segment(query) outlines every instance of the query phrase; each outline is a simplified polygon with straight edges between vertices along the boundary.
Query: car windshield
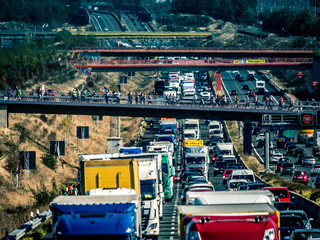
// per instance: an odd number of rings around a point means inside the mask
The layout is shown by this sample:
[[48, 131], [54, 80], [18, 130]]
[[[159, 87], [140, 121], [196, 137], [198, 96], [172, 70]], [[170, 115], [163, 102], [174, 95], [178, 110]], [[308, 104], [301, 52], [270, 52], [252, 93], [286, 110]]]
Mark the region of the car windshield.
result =
[[286, 198], [290, 197], [288, 195], [288, 193], [286, 189], [267, 189], [269, 190], [275, 195], [273, 196], [278, 196], [280, 198]]
[[204, 164], [205, 162], [205, 157], [187, 157], [186, 160], [187, 164]]
[[306, 175], [305, 172], [301, 171], [297, 171], [296, 170], [295, 175]]
[[296, 233], [294, 235], [293, 240], [320, 240], [320, 232], [311, 232], [307, 231], [309, 232], [304, 232], [300, 233], [302, 232]]
[[299, 217], [281, 217], [280, 220], [280, 226], [283, 227], [302, 227], [304, 225], [302, 219]]
[[237, 187], [245, 184], [247, 183], [245, 182], [231, 182], [229, 186], [229, 188], [233, 188], [231, 189], [235, 188], [239, 188]]

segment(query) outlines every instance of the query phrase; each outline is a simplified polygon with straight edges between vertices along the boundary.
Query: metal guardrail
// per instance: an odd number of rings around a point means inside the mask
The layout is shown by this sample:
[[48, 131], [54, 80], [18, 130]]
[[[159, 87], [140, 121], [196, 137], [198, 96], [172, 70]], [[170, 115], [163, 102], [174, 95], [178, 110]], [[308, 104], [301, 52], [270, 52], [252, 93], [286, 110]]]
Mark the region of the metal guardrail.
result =
[[13, 239], [17, 240], [22, 238], [32, 231], [38, 227], [44, 222], [48, 219], [52, 217], [52, 212], [49, 210], [42, 213], [38, 216], [27, 222], [7, 235], [6, 237], [2, 238], [2, 240], [9, 240]]

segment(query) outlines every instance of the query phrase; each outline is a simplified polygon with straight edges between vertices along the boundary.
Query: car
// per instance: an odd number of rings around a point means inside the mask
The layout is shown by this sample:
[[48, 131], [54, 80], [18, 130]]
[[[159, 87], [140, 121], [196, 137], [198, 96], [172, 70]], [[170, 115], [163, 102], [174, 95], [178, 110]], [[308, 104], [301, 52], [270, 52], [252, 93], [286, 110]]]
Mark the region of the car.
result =
[[223, 174], [223, 184], [224, 186], [227, 182], [231, 172], [234, 170], [232, 169], [226, 169]]
[[274, 202], [274, 207], [278, 209], [279, 211], [286, 210], [296, 210], [296, 207], [294, 203], [292, 202]]
[[313, 156], [315, 157], [319, 157], [320, 153], [320, 147], [318, 146], [313, 146], [312, 153], [313, 151]]
[[292, 177], [292, 181], [294, 182], [303, 183], [307, 185], [309, 180], [308, 174], [304, 171], [298, 170], [300, 171], [295, 171]]
[[310, 229], [312, 228], [310, 220], [311, 221], [314, 219], [312, 218], [308, 218], [308, 217], [305, 212], [304, 210], [283, 210], [281, 211], [280, 212], [280, 217], [281, 219], [281, 215], [296, 215], [301, 217], [305, 226], [306, 229]]
[[285, 151], [287, 151], [287, 148], [291, 145], [296, 145], [299, 143], [295, 142], [285, 142], [284, 147]]
[[210, 100], [211, 96], [210, 92], [206, 91], [202, 92], [201, 91], [200, 96], [201, 96], [203, 100]]
[[243, 179], [231, 179], [233, 180], [229, 180], [227, 183], [227, 185], [228, 186], [224, 187], [230, 191], [237, 191], [237, 188], [242, 185], [244, 185], [248, 183], [247, 180]]
[[278, 162], [276, 165], [275, 170], [276, 173], [280, 172], [281, 168], [283, 162], [279, 161]]
[[252, 134], [255, 135], [259, 135], [257, 134], [262, 133], [262, 128], [260, 127], [255, 127], [253, 130]]
[[181, 195], [181, 202], [184, 203], [185, 203], [186, 198], [186, 194], [189, 190], [193, 190], [200, 189], [204, 191], [214, 191], [214, 188], [212, 184], [210, 183], [197, 183], [195, 184], [189, 185], [184, 187]]
[[288, 146], [288, 148], [286, 150], [287, 155], [293, 155], [295, 151], [295, 149], [298, 147], [295, 145], [292, 145]]
[[305, 147], [312, 147], [314, 142], [313, 137], [309, 137], [306, 141]]
[[302, 159], [302, 166], [307, 165], [312, 165], [316, 163], [316, 161], [314, 157], [310, 155], [305, 155]]
[[290, 199], [290, 195], [288, 189], [289, 188], [283, 187], [265, 187], [261, 189], [263, 190], [267, 190], [271, 191], [274, 195], [275, 199], [279, 201], [280, 202], [291, 202]]
[[318, 164], [313, 164], [311, 168], [310, 173], [311, 176], [316, 175], [320, 175], [320, 165]]
[[232, 90], [230, 93], [230, 95], [238, 95], [238, 94], [237, 90]]
[[214, 167], [214, 176], [215, 176], [220, 173], [223, 173], [226, 168], [228, 163], [223, 161], [216, 161]]
[[235, 80], [239, 82], [243, 82], [244, 80], [244, 78], [239, 74], [237, 74], [235, 78]]
[[243, 90], [248, 90], [249, 88], [250, 87], [246, 84], [245, 83], [242, 87]]
[[211, 139], [223, 139], [224, 137], [222, 130], [218, 129], [214, 129], [214, 130], [210, 132], [209, 137]]
[[262, 133], [258, 134], [256, 138], [257, 144], [258, 147], [262, 145], [265, 141], [265, 133]]
[[301, 240], [308, 239], [310, 240], [315, 239], [320, 239], [320, 229], [314, 228], [310, 229], [296, 229], [292, 230], [291, 234], [289, 239], [292, 240]]
[[294, 157], [296, 157], [300, 154], [305, 154], [305, 150], [302, 148], [296, 148], [293, 154]]
[[302, 164], [302, 158], [303, 158], [305, 154], [300, 154], [297, 156], [297, 160], [296, 163], [298, 164]]
[[275, 152], [270, 160], [270, 164], [274, 164], [278, 163], [281, 158], [283, 158], [283, 156], [280, 152], [276, 152], [276, 154]]
[[317, 189], [319, 189], [320, 187], [320, 177], [317, 177], [313, 182], [313, 187]]
[[183, 185], [184, 185], [188, 176], [197, 176], [201, 175], [199, 172], [195, 171], [184, 171], [186, 172], [182, 172], [180, 176], [180, 180], [182, 184]]
[[289, 162], [285, 162], [281, 165], [280, 174], [281, 176], [285, 174], [293, 174], [295, 171], [295, 165], [293, 163]]
[[294, 215], [281, 215], [280, 218], [280, 233], [281, 239], [289, 239], [292, 231], [296, 229], [306, 229], [302, 219], [300, 216]]
[[255, 74], [253, 73], [249, 73], [247, 76], [247, 80], [255, 80]]
[[104, 28], [104, 31], [108, 31], [108, 28]]

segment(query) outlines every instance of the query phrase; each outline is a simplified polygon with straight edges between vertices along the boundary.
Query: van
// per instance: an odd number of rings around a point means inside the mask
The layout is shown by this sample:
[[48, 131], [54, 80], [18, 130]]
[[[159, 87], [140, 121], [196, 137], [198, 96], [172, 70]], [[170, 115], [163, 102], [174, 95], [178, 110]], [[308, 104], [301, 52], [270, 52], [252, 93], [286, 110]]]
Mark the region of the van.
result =
[[249, 182], [255, 182], [255, 178], [253, 170], [249, 169], [234, 169], [231, 173], [229, 179], [229, 180], [242, 179], [247, 180]]

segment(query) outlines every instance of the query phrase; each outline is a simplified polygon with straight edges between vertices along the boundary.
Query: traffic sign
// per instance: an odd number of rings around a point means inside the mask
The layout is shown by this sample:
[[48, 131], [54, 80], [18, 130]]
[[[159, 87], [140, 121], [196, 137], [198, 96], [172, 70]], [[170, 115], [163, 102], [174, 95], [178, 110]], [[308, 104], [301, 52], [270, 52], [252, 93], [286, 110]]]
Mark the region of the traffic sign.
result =
[[304, 77], [304, 72], [302, 71], [297, 71], [297, 79], [300, 79]]
[[301, 113], [300, 116], [300, 125], [303, 126], [312, 126], [314, 125], [313, 118], [313, 113]]

